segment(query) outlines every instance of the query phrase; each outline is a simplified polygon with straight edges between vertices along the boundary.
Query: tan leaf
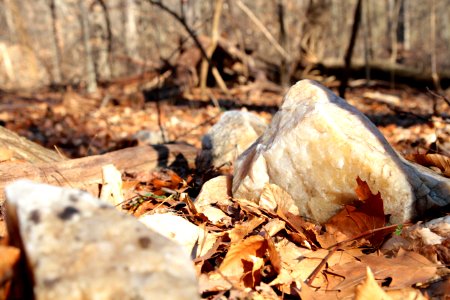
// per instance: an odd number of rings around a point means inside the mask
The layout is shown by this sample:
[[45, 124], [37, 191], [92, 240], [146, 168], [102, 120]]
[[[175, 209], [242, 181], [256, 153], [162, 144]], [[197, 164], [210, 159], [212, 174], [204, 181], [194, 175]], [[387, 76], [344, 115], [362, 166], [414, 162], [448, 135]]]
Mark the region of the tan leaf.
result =
[[267, 250], [267, 243], [264, 237], [257, 235], [255, 235], [236, 243], [231, 244], [230, 248], [218, 270], [225, 276], [231, 280], [238, 280], [247, 272], [252, 271], [248, 269], [248, 265], [244, 264], [244, 261], [252, 261], [254, 257], [262, 258]]
[[364, 300], [368, 299], [381, 300], [392, 300], [386, 293], [378, 284], [375, 280], [374, 276], [369, 267], [366, 267], [366, 278], [360, 285], [356, 286], [355, 291], [355, 300]]
[[392, 290], [384, 291], [379, 285], [376, 281], [372, 272], [368, 266], [366, 272], [366, 279], [359, 285], [355, 289], [355, 299], [358, 300], [374, 299], [377, 300], [423, 300], [427, 299], [419, 290], [411, 288], [405, 288], [397, 290]]
[[237, 224], [234, 228], [229, 231], [229, 236], [231, 240], [231, 243], [235, 243], [241, 240], [245, 237], [265, 221], [265, 219], [260, 217], [255, 217], [250, 220], [241, 224]]
[[351, 288], [360, 282], [365, 278], [366, 268], [368, 265], [379, 280], [390, 279], [389, 288], [402, 288], [409, 287], [414, 284], [425, 282], [436, 275], [437, 266], [418, 253], [413, 252], [399, 251], [398, 257], [392, 258], [387, 258], [376, 254], [364, 255], [359, 256], [357, 261], [331, 267], [330, 271], [345, 278], [342, 282], [331, 288], [343, 290]]
[[421, 165], [428, 167], [434, 167], [439, 168], [443, 175], [447, 177], [450, 177], [450, 157], [444, 155], [438, 154], [413, 154], [407, 157], [407, 158]]
[[262, 208], [274, 213], [278, 210], [281, 210], [285, 214], [289, 212], [296, 215], [299, 215], [299, 210], [292, 198], [285, 190], [275, 184], [268, 183], [264, 187], [261, 194], [259, 204]]
[[271, 219], [268, 223], [264, 225], [264, 229], [268, 234], [268, 235], [272, 237], [282, 230], [285, 229], [285, 222], [277, 218], [273, 219]]

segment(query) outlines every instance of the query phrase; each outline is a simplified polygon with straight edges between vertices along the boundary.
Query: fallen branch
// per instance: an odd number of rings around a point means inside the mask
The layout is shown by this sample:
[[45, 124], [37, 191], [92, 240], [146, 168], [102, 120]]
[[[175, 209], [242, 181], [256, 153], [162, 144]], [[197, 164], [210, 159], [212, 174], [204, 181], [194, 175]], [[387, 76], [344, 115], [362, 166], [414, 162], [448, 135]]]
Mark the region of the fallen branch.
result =
[[[191, 146], [182, 144], [167, 144], [165, 145], [141, 146], [124, 149], [104, 154], [69, 160], [54, 162], [29, 163], [25, 162], [6, 162], [0, 164], [0, 189], [3, 190], [6, 185], [20, 178], [26, 178], [34, 181], [61, 186], [66, 186], [83, 189], [97, 196], [99, 192], [99, 185], [102, 181], [102, 167], [109, 164], [113, 164], [119, 171], [130, 173], [144, 171], [150, 171], [158, 167], [168, 167], [175, 161], [186, 164], [190, 168], [194, 167], [197, 149]], [[0, 195], [0, 206], [4, 200], [3, 191]]]

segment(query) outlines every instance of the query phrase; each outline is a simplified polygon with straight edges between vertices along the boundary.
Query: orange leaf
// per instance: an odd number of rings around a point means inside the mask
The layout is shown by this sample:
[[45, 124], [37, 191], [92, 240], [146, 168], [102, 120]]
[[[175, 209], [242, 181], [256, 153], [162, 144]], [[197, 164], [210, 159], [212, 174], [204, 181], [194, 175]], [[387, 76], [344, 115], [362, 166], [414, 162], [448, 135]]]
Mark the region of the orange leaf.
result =
[[370, 234], [370, 231], [385, 226], [385, 219], [383, 203], [380, 193], [373, 195], [366, 182], [357, 177], [357, 184], [356, 193], [358, 197], [362, 202], [359, 206], [347, 205], [338, 213], [325, 223], [326, 233], [318, 238], [319, 241], [324, 248], [340, 242], [358, 237], [367, 232], [367, 238], [373, 246], [379, 245], [382, 241], [386, 232], [383, 231]]
[[261, 236], [257, 235], [255, 236], [251, 236], [246, 239], [241, 241], [237, 243], [232, 244], [222, 263], [219, 268], [220, 272], [229, 279], [236, 281], [240, 280], [244, 275], [250, 272], [254, 272], [253, 268], [253, 264], [249, 264], [248, 262], [252, 262], [257, 260], [257, 258], [263, 258], [268, 247], [266, 239]]

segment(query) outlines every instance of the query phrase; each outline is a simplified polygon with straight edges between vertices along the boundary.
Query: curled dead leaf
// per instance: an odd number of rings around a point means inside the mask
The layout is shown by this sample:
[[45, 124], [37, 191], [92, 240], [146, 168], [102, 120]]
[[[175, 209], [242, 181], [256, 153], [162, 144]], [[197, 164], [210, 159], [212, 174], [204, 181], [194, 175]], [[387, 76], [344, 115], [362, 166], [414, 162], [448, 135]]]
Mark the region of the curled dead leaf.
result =
[[[338, 213], [325, 223], [326, 233], [317, 237], [320, 244], [326, 248], [341, 242], [363, 237], [369, 241], [372, 246], [376, 246], [380, 245], [386, 235], [390, 231], [374, 231], [385, 226], [385, 219], [383, 203], [380, 193], [373, 195], [366, 182], [357, 177], [357, 184], [356, 193], [361, 203], [359, 206], [347, 205]], [[359, 243], [364, 245], [364, 240]]]
[[[256, 235], [247, 238], [231, 245], [222, 263], [219, 268], [220, 273], [222, 274], [230, 280], [237, 282], [246, 274], [255, 272], [255, 266], [260, 268], [265, 264], [261, 264], [260, 259], [263, 259], [268, 248], [266, 238]], [[253, 280], [252, 282], [253, 286], [258, 283]], [[249, 283], [249, 281], [243, 283]]]
[[450, 177], [450, 157], [440, 154], [412, 154], [406, 158], [421, 165], [428, 167], [435, 167], [439, 169], [442, 173], [443, 176]]

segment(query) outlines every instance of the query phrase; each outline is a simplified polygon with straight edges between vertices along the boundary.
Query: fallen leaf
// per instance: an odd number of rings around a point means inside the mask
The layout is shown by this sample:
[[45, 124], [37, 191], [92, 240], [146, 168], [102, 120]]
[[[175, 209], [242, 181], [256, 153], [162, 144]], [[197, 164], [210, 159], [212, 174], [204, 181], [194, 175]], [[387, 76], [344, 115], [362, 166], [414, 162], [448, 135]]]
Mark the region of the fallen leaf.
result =
[[283, 189], [277, 185], [273, 184], [267, 183], [262, 190], [259, 202], [260, 207], [269, 211], [270, 212], [274, 213], [278, 210], [280, 210], [285, 214], [288, 212], [295, 215], [299, 215], [299, 210], [291, 196]]
[[264, 229], [268, 234], [268, 235], [272, 237], [282, 230], [285, 229], [285, 222], [277, 218], [273, 219], [271, 219], [268, 223], [264, 225]]
[[365, 255], [359, 256], [357, 261], [335, 266], [329, 268], [334, 274], [338, 274], [345, 279], [337, 285], [329, 288], [344, 290], [352, 288], [359, 283], [365, 278], [366, 268], [368, 265], [371, 269], [376, 279], [382, 281], [391, 288], [403, 288], [410, 287], [414, 284], [423, 283], [435, 276], [438, 267], [423, 256], [415, 252], [399, 251], [398, 257], [393, 258], [389, 258], [375, 254]]
[[450, 177], [450, 157], [440, 154], [414, 154], [407, 156], [408, 159], [421, 165], [428, 167], [435, 167], [439, 169], [442, 173], [443, 176]]
[[375, 280], [374, 276], [369, 267], [366, 267], [366, 277], [364, 281], [355, 288], [355, 300], [377, 299], [380, 300], [392, 300], [386, 293], [378, 284]]
[[246, 262], [255, 262], [257, 258], [262, 258], [267, 250], [267, 243], [264, 237], [258, 235], [254, 235], [247, 238], [231, 245], [224, 259], [219, 268], [220, 273], [227, 277], [230, 281], [231, 280], [238, 282], [242, 276], [249, 272], [254, 272], [252, 264], [251, 266]]
[[375, 279], [371, 269], [367, 266], [366, 273], [366, 279], [359, 285], [355, 289], [355, 299], [358, 300], [374, 299], [381, 300], [424, 300], [428, 298], [423, 295], [419, 290], [411, 288], [406, 288], [395, 290], [390, 290], [386, 291], [382, 289]]
[[[364, 236], [365, 239], [369, 240], [372, 246], [379, 246], [387, 233], [386, 231], [370, 232], [385, 225], [385, 219], [383, 203], [380, 193], [373, 195], [367, 183], [357, 178], [358, 185], [356, 189], [356, 193], [361, 203], [357, 206], [347, 205], [338, 213], [334, 216], [325, 224], [326, 232], [317, 238], [322, 247], [327, 248], [337, 243], [354, 239]], [[363, 240], [360, 244], [364, 244]]]
[[240, 224], [236, 224], [234, 228], [229, 231], [229, 236], [231, 240], [231, 243], [235, 243], [240, 241], [265, 221], [265, 219], [261, 217], [254, 217], [248, 221], [245, 222]]

